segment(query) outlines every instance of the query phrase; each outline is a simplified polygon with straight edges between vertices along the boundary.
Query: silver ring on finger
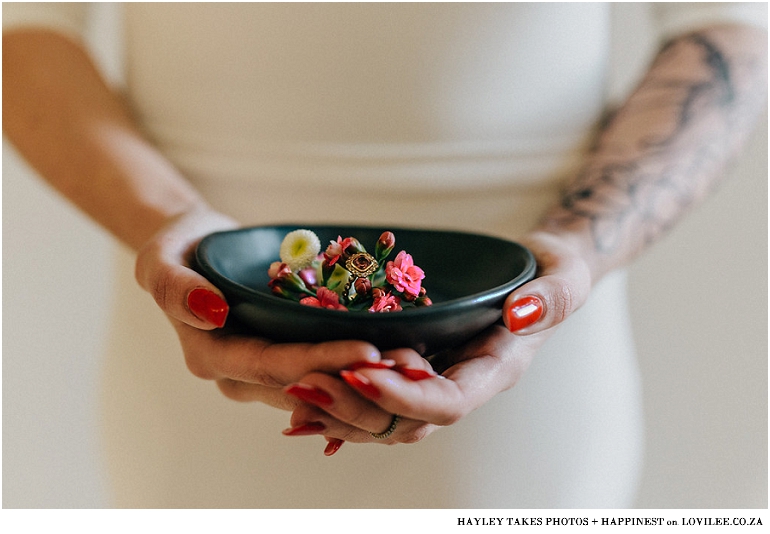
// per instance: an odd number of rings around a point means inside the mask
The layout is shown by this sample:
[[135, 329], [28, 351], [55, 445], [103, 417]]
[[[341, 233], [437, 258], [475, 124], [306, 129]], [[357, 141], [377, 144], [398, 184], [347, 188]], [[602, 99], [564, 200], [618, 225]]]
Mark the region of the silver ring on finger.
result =
[[371, 436], [377, 439], [385, 439], [391, 436], [395, 430], [401, 418], [399, 414], [394, 414], [390, 424], [388, 428], [384, 432], [380, 433], [369, 432]]

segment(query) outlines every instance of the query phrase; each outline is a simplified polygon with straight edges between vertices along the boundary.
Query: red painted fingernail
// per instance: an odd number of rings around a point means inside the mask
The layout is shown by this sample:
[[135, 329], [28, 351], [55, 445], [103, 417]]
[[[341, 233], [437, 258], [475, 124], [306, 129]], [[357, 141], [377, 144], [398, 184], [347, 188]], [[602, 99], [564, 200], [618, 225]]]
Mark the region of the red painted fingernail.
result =
[[354, 371], [342, 370], [340, 374], [344, 381], [349, 385], [370, 399], [377, 399], [381, 397], [381, 393], [377, 387], [366, 377]]
[[438, 375], [434, 372], [421, 369], [415, 369], [404, 366], [397, 366], [392, 369], [413, 381], [418, 381], [430, 378], [436, 377]]
[[205, 288], [196, 288], [189, 293], [187, 301], [188, 307], [192, 313], [199, 318], [212, 324], [218, 327], [224, 326], [229, 310], [227, 303], [217, 294]]
[[324, 456], [331, 456], [336, 453], [345, 442], [346, 441], [334, 438], [329, 438], [327, 445], [324, 451]]
[[329, 393], [321, 389], [316, 387], [298, 383], [288, 386], [285, 390], [286, 393], [294, 396], [303, 401], [314, 405], [323, 406], [329, 406], [333, 404], [333, 400]]
[[324, 424], [320, 422], [310, 422], [305, 424], [287, 429], [281, 432], [287, 436], [299, 436], [314, 435], [322, 433], [327, 428]]
[[392, 369], [395, 365], [395, 360], [382, 360], [378, 362], [370, 362], [364, 361], [360, 362], [356, 362], [350, 365], [347, 369], [352, 371], [363, 368], [376, 369]]
[[508, 324], [510, 332], [516, 332], [525, 328], [533, 324], [541, 318], [543, 311], [543, 303], [538, 297], [532, 296], [526, 296], [516, 300], [507, 312]]

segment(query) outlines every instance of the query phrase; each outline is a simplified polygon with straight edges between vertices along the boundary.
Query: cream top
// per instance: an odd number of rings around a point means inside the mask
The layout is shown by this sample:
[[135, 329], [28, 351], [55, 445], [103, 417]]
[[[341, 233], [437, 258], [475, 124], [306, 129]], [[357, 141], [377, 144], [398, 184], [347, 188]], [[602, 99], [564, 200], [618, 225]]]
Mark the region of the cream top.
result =
[[[222, 207], [250, 222], [309, 218], [379, 220], [423, 210], [423, 216], [404, 219], [415, 224], [458, 225], [491, 231], [529, 224], [554, 197], [559, 180], [573, 170], [606, 103], [612, 36], [610, 3], [402, 3], [390, 4], [368, 3], [127, 3], [123, 7], [127, 96], [148, 136], [197, 185]], [[651, 4], [651, 17], [668, 34], [710, 22], [732, 20], [766, 23], [767, 4]], [[10, 4], [3, 5], [3, 25], [38, 24], [79, 36], [88, 19], [85, 4]], [[329, 211], [333, 203], [360, 204], [360, 198], [376, 198], [389, 207]], [[485, 213], [483, 220], [458, 219], [449, 209]], [[509, 212], [525, 213], [519, 221], [512, 221]], [[437, 198], [454, 198], [442, 206]], [[271, 193], [269, 205], [259, 200]], [[525, 198], [536, 190], [539, 199]]]

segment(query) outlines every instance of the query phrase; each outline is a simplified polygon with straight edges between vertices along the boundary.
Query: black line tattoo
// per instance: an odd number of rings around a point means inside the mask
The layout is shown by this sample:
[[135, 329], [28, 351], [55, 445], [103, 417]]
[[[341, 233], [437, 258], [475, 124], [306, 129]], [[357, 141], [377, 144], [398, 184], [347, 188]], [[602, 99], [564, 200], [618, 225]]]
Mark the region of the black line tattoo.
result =
[[[672, 225], [682, 212], [713, 183], [700, 177], [710, 176], [725, 163], [730, 150], [728, 141], [735, 122], [737, 95], [732, 66], [719, 47], [704, 34], [694, 33], [672, 41], [662, 48], [649, 75], [627, 104], [609, 118], [592, 153], [591, 162], [564, 191], [557, 221], [568, 224], [581, 219], [589, 221], [594, 245], [597, 251], [608, 255], [624, 247], [642, 248], [654, 240]], [[612, 127], [627, 119], [643, 124], [644, 120], [655, 121], [654, 134], [631, 135], [632, 142], [624, 145], [613, 137]], [[698, 73], [677, 73], [670, 66], [687, 54], [698, 56], [700, 68]], [[634, 237], [628, 237], [630, 229], [635, 231]]]

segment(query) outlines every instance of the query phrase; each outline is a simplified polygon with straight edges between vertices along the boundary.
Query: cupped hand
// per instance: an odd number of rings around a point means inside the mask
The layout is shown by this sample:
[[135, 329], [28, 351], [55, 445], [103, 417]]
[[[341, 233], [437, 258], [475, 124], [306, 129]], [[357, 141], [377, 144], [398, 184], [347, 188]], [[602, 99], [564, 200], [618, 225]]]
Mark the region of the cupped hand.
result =
[[[498, 393], [513, 387], [524, 374], [537, 351], [553, 332], [554, 328], [581, 306], [587, 298], [593, 283], [589, 266], [573, 242], [554, 234], [538, 232], [522, 240], [532, 251], [538, 263], [538, 277], [516, 290], [506, 300], [503, 311], [504, 326], [496, 324], [463, 346], [426, 359], [409, 349], [384, 352], [380, 362], [355, 365], [337, 374], [310, 373], [284, 390], [303, 402], [292, 412], [291, 427], [283, 432], [290, 435], [322, 434], [328, 442], [326, 453], [333, 454], [344, 441], [389, 444], [418, 442], [438, 428], [453, 424], [488, 401]], [[383, 439], [380, 435], [392, 426], [395, 414], [400, 415], [392, 433]]]
[[301, 343], [278, 343], [240, 333], [226, 324], [229, 307], [221, 291], [190, 267], [196, 244], [209, 233], [237, 228], [238, 224], [230, 218], [206, 207], [201, 207], [177, 217], [148, 241], [138, 252], [135, 273], [138, 284], [151, 294], [158, 305], [167, 315], [178, 335], [184, 354], [186, 364], [191, 373], [199, 378], [215, 381], [223, 394], [232, 399], [242, 401], [258, 401], [284, 409], [292, 409], [300, 402], [294, 397], [286, 394], [282, 388], [313, 372], [333, 373], [355, 364], [374, 364], [380, 360], [380, 352], [370, 344], [356, 341], [342, 341], [317, 344]]

